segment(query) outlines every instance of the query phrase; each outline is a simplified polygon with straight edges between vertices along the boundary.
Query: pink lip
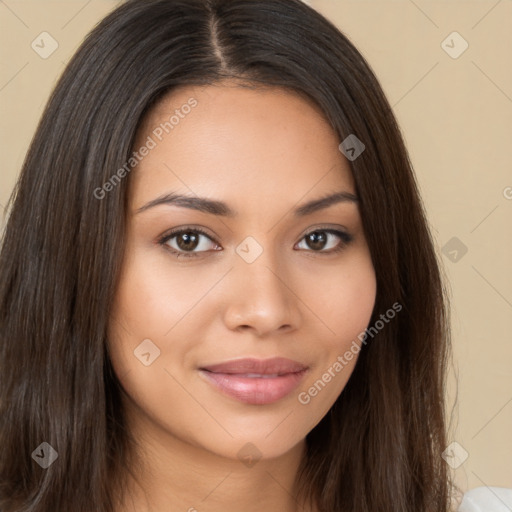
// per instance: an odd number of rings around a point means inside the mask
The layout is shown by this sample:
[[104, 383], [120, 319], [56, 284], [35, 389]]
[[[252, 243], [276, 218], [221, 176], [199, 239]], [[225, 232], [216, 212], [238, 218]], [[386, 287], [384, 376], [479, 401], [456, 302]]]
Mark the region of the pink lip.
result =
[[200, 368], [200, 374], [221, 391], [226, 394], [240, 401], [250, 404], [260, 405], [273, 403], [285, 397], [296, 388], [306, 373], [308, 368], [303, 364], [284, 358], [274, 358], [266, 360], [250, 359], [241, 359], [208, 366]]

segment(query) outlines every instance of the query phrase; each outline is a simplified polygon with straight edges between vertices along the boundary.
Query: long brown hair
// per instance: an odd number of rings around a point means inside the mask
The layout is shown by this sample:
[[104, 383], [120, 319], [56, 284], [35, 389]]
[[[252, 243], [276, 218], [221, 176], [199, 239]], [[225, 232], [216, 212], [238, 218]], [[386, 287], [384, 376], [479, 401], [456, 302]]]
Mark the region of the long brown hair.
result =
[[[49, 101], [27, 155], [10, 204], [10, 213], [0, 255], [0, 507], [3, 512], [113, 511], [130, 467], [130, 433], [125, 429], [120, 386], [111, 366], [106, 346], [106, 334], [124, 246], [127, 176], [100, 200], [95, 193], [130, 158], [138, 126], [151, 107], [174, 87], [218, 82], [227, 78], [240, 78], [252, 84], [285, 87], [307, 96], [322, 110], [341, 140], [354, 133], [365, 145], [364, 153], [351, 162], [363, 223], [377, 278], [377, 295], [371, 326], [397, 301], [404, 309], [364, 345], [350, 380], [331, 410], [306, 437], [307, 451], [300, 469], [300, 490], [324, 512], [447, 512], [449, 505], [449, 476], [441, 454], [445, 447], [444, 386], [450, 346], [447, 301], [434, 246], [407, 152], [390, 106], [370, 66], [351, 43], [334, 25], [299, 0], [130, 0], [106, 17], [87, 37], [67, 67]], [[45, 441], [58, 453], [58, 462], [45, 469], [36, 464], [32, 453]]]

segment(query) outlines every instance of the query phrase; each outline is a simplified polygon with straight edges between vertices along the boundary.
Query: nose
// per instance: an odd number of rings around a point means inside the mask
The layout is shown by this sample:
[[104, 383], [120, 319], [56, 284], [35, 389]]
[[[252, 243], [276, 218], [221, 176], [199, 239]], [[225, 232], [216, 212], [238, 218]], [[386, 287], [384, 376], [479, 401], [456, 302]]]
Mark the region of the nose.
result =
[[300, 327], [301, 318], [300, 301], [293, 289], [293, 285], [290, 275], [276, 269], [269, 257], [264, 257], [265, 251], [257, 260], [249, 264], [242, 260], [237, 261], [229, 276], [229, 288], [227, 305], [224, 315], [225, 325], [232, 330], [253, 330], [258, 337], [296, 330]]

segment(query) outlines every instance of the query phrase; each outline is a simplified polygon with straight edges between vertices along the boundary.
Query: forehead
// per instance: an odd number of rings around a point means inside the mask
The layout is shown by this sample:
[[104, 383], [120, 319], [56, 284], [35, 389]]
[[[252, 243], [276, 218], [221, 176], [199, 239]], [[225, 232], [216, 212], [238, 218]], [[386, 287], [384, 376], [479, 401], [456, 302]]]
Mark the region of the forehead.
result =
[[226, 84], [200, 87], [185, 87], [174, 91], [162, 99], [148, 114], [141, 125], [134, 150], [146, 144], [150, 137], [152, 149], [139, 163], [132, 175], [134, 196], [138, 204], [165, 192], [178, 192], [192, 195], [209, 196], [224, 200], [240, 211], [251, 207], [261, 209], [261, 205], [275, 200], [292, 204], [301, 200], [340, 190], [355, 193], [353, 179], [349, 164], [338, 148], [340, 140], [318, 107], [297, 93], [278, 88], [252, 88]]

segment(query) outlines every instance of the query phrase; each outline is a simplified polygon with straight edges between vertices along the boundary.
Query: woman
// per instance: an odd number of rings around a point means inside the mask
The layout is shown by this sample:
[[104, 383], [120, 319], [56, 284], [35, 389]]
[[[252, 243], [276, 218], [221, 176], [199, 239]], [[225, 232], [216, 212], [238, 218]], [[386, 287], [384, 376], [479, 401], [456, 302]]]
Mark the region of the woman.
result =
[[406, 149], [389, 105], [371, 69], [353, 45], [332, 24], [299, 0], [130, 0], [104, 19], [89, 35], [67, 67], [48, 104], [29, 151], [13, 199], [0, 257], [1, 415], [0, 507], [4, 512], [224, 510], [444, 512], [450, 510], [450, 478], [442, 454], [447, 445], [443, 400], [449, 345], [447, 303], [434, 248]]

